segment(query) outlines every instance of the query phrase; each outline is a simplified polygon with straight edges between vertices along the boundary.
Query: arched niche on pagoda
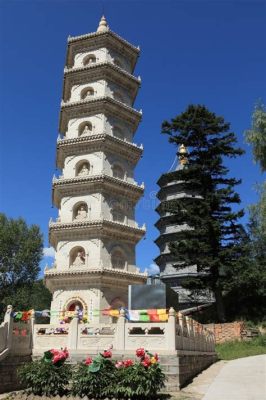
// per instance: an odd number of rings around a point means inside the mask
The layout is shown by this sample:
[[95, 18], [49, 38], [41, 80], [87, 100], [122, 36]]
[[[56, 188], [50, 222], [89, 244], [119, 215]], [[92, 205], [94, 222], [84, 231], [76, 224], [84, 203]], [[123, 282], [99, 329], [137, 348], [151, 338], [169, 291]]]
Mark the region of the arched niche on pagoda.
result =
[[83, 122], [79, 124], [78, 129], [78, 134], [79, 138], [81, 136], [92, 134], [93, 128], [93, 126], [91, 122], [89, 121], [83, 121]]
[[83, 160], [85, 159], [81, 160], [75, 165], [75, 176], [84, 176], [89, 175], [90, 172], [92, 168], [88, 160]]
[[89, 86], [90, 87], [85, 87], [85, 88], [81, 90], [80, 95], [81, 100], [88, 100], [94, 97], [95, 92], [93, 88]]
[[83, 65], [86, 66], [93, 64], [97, 63], [96, 62], [96, 56], [93, 54], [89, 54], [85, 56], [82, 61]]
[[77, 203], [76, 203], [73, 208], [73, 221], [79, 221], [86, 220], [88, 216], [88, 206], [86, 202], [81, 201]]
[[85, 266], [86, 262], [86, 253], [84, 248], [80, 246], [76, 246], [70, 250], [69, 257], [69, 266], [72, 267], [81, 267]]
[[119, 246], [116, 246], [112, 249], [111, 254], [111, 264], [112, 268], [117, 269], [123, 270], [125, 269], [127, 264], [126, 257], [124, 250]]
[[111, 209], [112, 219], [115, 222], [124, 223], [128, 222], [126, 220], [126, 214], [124, 208], [120, 203], [117, 202], [113, 204]]
[[126, 176], [124, 168], [118, 163], [115, 163], [112, 167], [112, 173], [113, 177], [124, 180], [125, 178], [125, 174]]
[[[122, 308], [126, 308], [126, 302], [119, 297], [116, 297], [112, 299], [110, 305], [110, 309], [115, 309], [120, 310]], [[111, 323], [117, 323], [118, 319], [117, 317], [111, 317]]]
[[65, 311], [75, 311], [76, 307], [78, 307], [80, 311], [83, 311], [83, 313], [87, 313], [87, 305], [85, 301], [79, 296], [74, 296], [72, 297], [66, 301], [66, 302], [63, 309]]

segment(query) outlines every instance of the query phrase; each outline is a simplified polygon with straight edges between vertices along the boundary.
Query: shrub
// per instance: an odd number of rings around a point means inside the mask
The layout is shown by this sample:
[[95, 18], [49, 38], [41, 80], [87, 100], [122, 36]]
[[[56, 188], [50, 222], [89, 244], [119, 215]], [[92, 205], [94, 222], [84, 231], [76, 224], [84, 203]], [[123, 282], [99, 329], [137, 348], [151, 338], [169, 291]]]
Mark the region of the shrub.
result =
[[68, 389], [69, 382], [71, 375], [70, 365], [64, 365], [65, 361], [68, 357], [68, 350], [56, 350], [52, 349], [44, 353], [43, 359], [25, 364], [20, 368], [18, 372], [21, 382], [25, 383], [30, 392], [36, 395], [55, 396], [57, 395], [62, 396], [68, 392], [67, 387]]
[[101, 399], [113, 395], [116, 379], [116, 369], [114, 363], [111, 359], [112, 355], [111, 351], [105, 351], [101, 354], [99, 354], [93, 361], [89, 356], [84, 363], [80, 363], [76, 371], [73, 375], [73, 380], [72, 393], [81, 397], [87, 396], [91, 398]]
[[117, 372], [117, 381], [120, 384], [116, 386], [115, 395], [118, 397], [136, 399], [151, 398], [156, 397], [159, 390], [164, 387], [165, 375], [162, 371], [159, 362], [157, 354], [152, 354], [146, 351], [142, 348], [136, 350], [136, 356], [140, 359], [135, 363], [131, 360], [118, 361], [116, 364]]

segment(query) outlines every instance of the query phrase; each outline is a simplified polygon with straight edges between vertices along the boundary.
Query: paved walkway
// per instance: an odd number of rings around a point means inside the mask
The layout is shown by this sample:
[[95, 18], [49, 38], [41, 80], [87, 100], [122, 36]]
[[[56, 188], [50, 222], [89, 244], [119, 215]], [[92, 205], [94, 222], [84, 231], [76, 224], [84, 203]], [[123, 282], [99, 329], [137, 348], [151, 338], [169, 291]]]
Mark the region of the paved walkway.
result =
[[230, 361], [225, 364], [209, 387], [203, 399], [204, 400], [266, 400], [266, 355], [260, 355], [258, 356], [248, 357]]
[[266, 400], [266, 355], [260, 355], [258, 356], [248, 357], [230, 361], [220, 361], [214, 364], [197, 376], [190, 385], [186, 386], [174, 399], [187, 400]]

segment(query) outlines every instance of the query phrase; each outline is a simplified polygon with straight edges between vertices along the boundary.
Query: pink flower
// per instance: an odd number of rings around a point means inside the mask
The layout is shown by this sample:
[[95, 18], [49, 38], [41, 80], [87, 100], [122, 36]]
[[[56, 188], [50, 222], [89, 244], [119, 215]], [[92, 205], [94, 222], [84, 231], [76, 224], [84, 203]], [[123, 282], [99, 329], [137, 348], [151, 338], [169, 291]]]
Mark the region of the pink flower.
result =
[[145, 349], [143, 348], [138, 348], [136, 351], [137, 358], [138, 357], [144, 357], [145, 355]]
[[159, 361], [159, 358], [158, 353], [155, 353], [154, 356], [155, 360], [158, 361]]
[[102, 355], [104, 358], [111, 358], [112, 356], [112, 352], [109, 350], [105, 350]]
[[86, 366], [87, 365], [90, 365], [93, 361], [91, 357], [87, 357], [85, 361]]
[[124, 365], [123, 361], [117, 361], [115, 365], [116, 368], [119, 369], [124, 367]]
[[126, 359], [123, 363], [125, 367], [128, 367], [133, 365], [135, 363], [130, 359]]

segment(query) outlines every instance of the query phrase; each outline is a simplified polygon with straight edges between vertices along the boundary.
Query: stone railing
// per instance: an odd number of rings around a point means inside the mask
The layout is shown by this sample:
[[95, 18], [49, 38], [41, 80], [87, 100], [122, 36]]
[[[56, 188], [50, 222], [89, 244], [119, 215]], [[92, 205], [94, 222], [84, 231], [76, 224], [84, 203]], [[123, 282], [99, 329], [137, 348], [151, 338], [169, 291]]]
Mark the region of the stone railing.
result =
[[[147, 348], [151, 351], [158, 351], [161, 353], [176, 353], [176, 350], [206, 352], [214, 352], [214, 335], [197, 322], [176, 312], [172, 307], [169, 311], [169, 317], [167, 322], [153, 322], [147, 323], [126, 321], [125, 311], [121, 310], [117, 323], [79, 324], [78, 312], [75, 312], [74, 316], [70, 324], [58, 325], [35, 325], [34, 330], [34, 350], [38, 352], [54, 347], [62, 347], [67, 346], [70, 351], [83, 350], [93, 350], [97, 352], [107, 348], [112, 348], [116, 351], [120, 352], [127, 351], [133, 351], [138, 347], [143, 347]], [[66, 332], [59, 332], [63, 329]]]
[[35, 319], [25, 322], [14, 322], [12, 315], [12, 306], [8, 306], [5, 316], [4, 321], [0, 326], [0, 361], [4, 360], [8, 355], [25, 356], [32, 354], [32, 327]]
[[10, 306], [7, 311], [4, 322], [0, 325], [0, 361], [5, 358], [8, 354], [25, 356], [30, 355], [32, 351], [40, 353], [51, 348], [56, 348], [67, 347], [70, 351], [90, 349], [97, 352], [109, 347], [119, 352], [128, 351], [133, 351], [138, 347], [145, 347], [152, 351], [159, 351], [162, 353], [176, 353], [176, 351], [205, 352], [209, 353], [214, 352], [215, 341], [214, 334], [195, 321], [179, 312], [177, 313], [170, 307], [168, 322], [131, 322], [126, 320], [125, 311], [122, 309], [118, 318], [117, 323], [100, 323], [80, 324], [79, 319], [78, 310], [75, 311], [73, 318], [70, 324], [35, 324], [34, 312], [30, 321], [26, 322], [13, 322], [13, 318], [11, 317], [12, 307]]
[[1, 361], [10, 353], [12, 344], [12, 337], [13, 323], [13, 319], [11, 316], [12, 310], [12, 306], [8, 306], [4, 319], [3, 323], [1, 323], [0, 328], [0, 361]]

